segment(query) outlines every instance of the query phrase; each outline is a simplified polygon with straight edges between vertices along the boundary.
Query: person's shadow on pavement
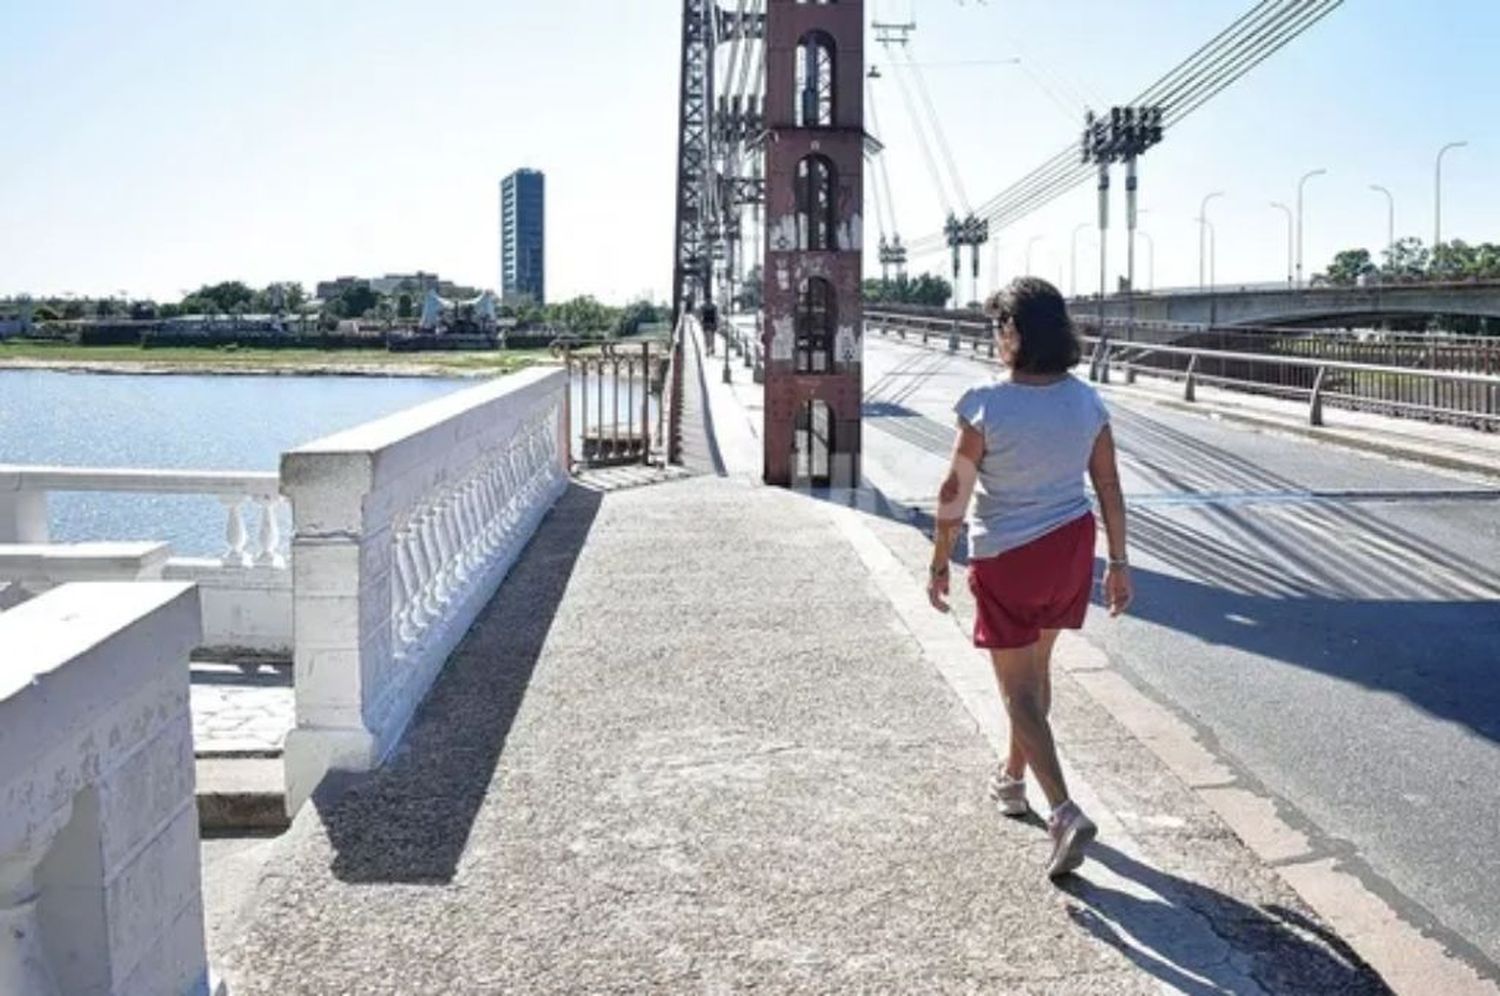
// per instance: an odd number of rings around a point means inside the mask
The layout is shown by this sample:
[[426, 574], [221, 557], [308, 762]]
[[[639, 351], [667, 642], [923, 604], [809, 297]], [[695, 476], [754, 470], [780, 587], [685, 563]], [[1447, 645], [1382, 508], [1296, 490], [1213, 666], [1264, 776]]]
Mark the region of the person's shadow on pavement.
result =
[[1089, 859], [1156, 894], [1152, 900], [1097, 884], [1080, 873], [1058, 884], [1081, 905], [1070, 904], [1067, 912], [1074, 922], [1168, 986], [1193, 996], [1254, 991], [1281, 994], [1388, 994], [1392, 991], [1358, 955], [1325, 927], [1295, 911], [1276, 905], [1254, 907], [1206, 886], [1154, 869], [1107, 845], [1096, 843], [1089, 848]]

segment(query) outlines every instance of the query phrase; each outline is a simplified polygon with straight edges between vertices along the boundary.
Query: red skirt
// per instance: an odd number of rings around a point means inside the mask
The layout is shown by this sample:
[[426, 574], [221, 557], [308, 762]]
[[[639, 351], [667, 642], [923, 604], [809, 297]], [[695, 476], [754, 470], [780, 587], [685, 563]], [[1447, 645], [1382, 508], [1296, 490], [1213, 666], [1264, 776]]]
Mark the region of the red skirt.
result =
[[1083, 625], [1092, 590], [1096, 531], [1094, 515], [1089, 513], [1025, 545], [993, 557], [972, 560], [968, 571], [969, 587], [976, 600], [976, 618], [973, 638], [975, 646], [988, 649], [1011, 649], [1029, 646], [1038, 641], [1042, 630], [1079, 629]]

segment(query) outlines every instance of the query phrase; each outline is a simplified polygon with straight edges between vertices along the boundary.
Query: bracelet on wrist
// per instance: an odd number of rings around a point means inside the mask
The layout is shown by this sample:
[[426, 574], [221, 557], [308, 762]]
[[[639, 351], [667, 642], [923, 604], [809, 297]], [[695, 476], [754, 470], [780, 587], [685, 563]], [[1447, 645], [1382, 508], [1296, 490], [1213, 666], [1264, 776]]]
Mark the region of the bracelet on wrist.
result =
[[1111, 568], [1126, 568], [1130, 566], [1128, 558], [1114, 558], [1112, 557], [1108, 559], [1108, 566]]
[[941, 564], [932, 564], [929, 568], [929, 577], [934, 578], [948, 575], [950, 571], [950, 566], [946, 563]]

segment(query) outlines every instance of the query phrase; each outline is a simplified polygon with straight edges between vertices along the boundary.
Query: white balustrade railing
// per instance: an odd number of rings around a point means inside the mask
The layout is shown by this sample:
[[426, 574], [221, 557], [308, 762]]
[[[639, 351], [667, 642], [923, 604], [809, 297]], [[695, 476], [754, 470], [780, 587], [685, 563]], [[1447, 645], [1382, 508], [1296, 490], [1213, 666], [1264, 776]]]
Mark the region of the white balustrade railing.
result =
[[[97, 493], [195, 495], [218, 499], [225, 516], [223, 553], [212, 559], [174, 556], [163, 571], [163, 578], [198, 582], [201, 588], [206, 645], [219, 650], [290, 654], [292, 637], [291, 578], [279, 520], [287, 500], [280, 493], [279, 476], [276, 472], [179, 470], [0, 465], [0, 544], [47, 544], [50, 540], [49, 495], [63, 493]], [[247, 524], [247, 516], [256, 523], [253, 532]], [[55, 581], [78, 580], [71, 575]]]
[[[49, 493], [64, 492], [201, 495], [217, 497], [226, 511], [226, 547], [220, 559], [228, 567], [285, 566], [285, 557], [276, 512], [284, 500], [279, 492], [279, 478], [275, 472], [158, 470], [152, 469], [0, 465], [0, 542], [46, 543], [50, 536], [47, 507]], [[256, 510], [259, 528], [253, 540], [244, 517], [248, 505]]]
[[451, 652], [495, 591], [567, 481], [565, 425], [566, 372], [536, 368], [468, 389], [293, 450], [282, 457], [282, 488], [293, 504], [292, 572], [294, 577], [297, 725], [285, 743], [288, 808], [295, 813], [329, 770], [361, 771], [376, 767], [396, 743]]

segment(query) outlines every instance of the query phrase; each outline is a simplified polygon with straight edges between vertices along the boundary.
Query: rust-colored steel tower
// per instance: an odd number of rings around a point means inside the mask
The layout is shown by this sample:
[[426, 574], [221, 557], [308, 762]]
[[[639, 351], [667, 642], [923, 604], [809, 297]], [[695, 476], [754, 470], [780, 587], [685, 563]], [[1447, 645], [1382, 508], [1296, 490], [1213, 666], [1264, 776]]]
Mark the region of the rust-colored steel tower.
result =
[[766, 239], [764, 265], [765, 426], [764, 481], [770, 485], [857, 486], [860, 476], [862, 377], [862, 187], [864, 142], [864, 0], [768, 0], [766, 86]]

